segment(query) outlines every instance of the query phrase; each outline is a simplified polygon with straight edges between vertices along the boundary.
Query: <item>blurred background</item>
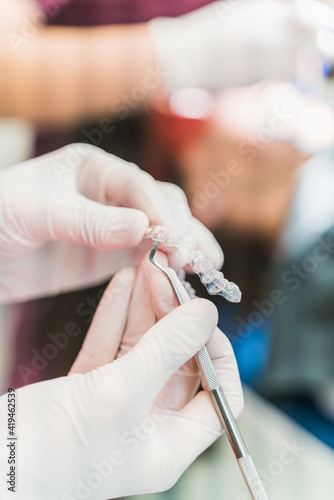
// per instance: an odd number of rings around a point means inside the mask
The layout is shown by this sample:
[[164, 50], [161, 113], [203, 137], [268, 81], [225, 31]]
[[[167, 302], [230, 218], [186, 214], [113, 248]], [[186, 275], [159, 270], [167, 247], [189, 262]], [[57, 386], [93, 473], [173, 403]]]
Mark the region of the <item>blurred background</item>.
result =
[[[69, 83], [55, 69], [48, 76], [42, 63], [34, 78], [30, 75], [26, 60], [32, 61], [54, 37], [56, 46], [66, 43], [70, 27], [76, 27], [75, 37], [78, 47], [87, 27], [101, 27], [102, 44], [109, 38], [105, 26], [142, 23], [159, 16], [179, 16], [210, 3], [206, 1], [172, 2], [167, 6], [162, 2], [113, 2], [72, 0], [35, 3], [21, 0], [14, 6], [21, 11], [10, 32], [32, 40], [36, 53], [9, 53], [14, 61], [1, 76], [0, 91], [0, 168], [6, 167], [73, 142], [89, 142], [138, 165], [157, 179], [176, 183], [184, 189], [193, 212], [216, 236], [225, 253], [224, 275], [241, 287], [243, 298], [241, 304], [230, 304], [220, 297], [211, 297], [219, 311], [219, 326], [230, 339], [234, 348], [246, 394], [245, 410], [240, 420], [240, 426], [271, 499], [332, 499], [334, 455], [334, 178], [333, 73], [326, 67], [321, 95], [300, 93], [292, 83], [275, 80], [211, 92], [193, 86], [166, 94], [154, 91], [144, 104], [141, 92], [120, 94], [119, 103], [102, 96], [106, 82], [81, 84], [85, 102], [73, 103], [73, 95], [64, 91]], [[1, 308], [0, 380], [2, 394], [10, 386], [16, 387], [66, 374], [78, 352], [105, 284], [91, 289]], [[223, 436], [213, 447], [204, 453], [169, 492], [140, 497], [149, 500], [166, 497], [175, 499], [228, 498], [239, 500], [249, 498], [226, 440]], [[57, 359], [49, 360], [45, 369], [39, 373], [31, 371], [31, 361], [35, 352], [42, 352], [47, 333], [60, 331], [73, 318], [84, 332]], [[188, 276], [199, 296], [208, 297], [196, 276]], [[22, 19], [35, 19], [33, 25], [22, 31]], [[7, 64], [6, 44], [1, 41], [0, 56]], [[69, 112], [62, 118], [55, 108], [59, 104]], [[95, 51], [93, 42], [84, 49]], [[22, 40], [15, 38], [13, 43], [18, 47]], [[6, 10], [5, 3], [0, 1], [0, 9]]]

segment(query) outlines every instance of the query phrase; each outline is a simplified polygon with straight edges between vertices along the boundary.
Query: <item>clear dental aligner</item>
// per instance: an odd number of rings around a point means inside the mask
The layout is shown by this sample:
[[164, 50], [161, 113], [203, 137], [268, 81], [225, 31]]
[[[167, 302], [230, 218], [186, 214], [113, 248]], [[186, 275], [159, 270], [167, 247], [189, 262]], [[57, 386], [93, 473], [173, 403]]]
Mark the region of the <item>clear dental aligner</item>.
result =
[[224, 277], [223, 273], [217, 270], [214, 262], [210, 261], [203, 252], [196, 250], [194, 245], [191, 242], [182, 240], [181, 236], [176, 232], [168, 230], [165, 226], [150, 226], [146, 231], [144, 238], [150, 238], [154, 241], [159, 237], [164, 248], [168, 251], [182, 258], [182, 261], [189, 263], [192, 269], [199, 277], [201, 281], [206, 287], [209, 294], [214, 295], [221, 295], [231, 302], [240, 302], [241, 298], [241, 292], [238, 286], [232, 282], [230, 282]]
[[177, 271], [176, 273], [183, 286], [187, 292], [190, 298], [192, 299], [196, 298], [196, 292], [195, 290], [187, 280], [186, 282], [186, 273], [184, 269], [182, 268], [178, 270]]

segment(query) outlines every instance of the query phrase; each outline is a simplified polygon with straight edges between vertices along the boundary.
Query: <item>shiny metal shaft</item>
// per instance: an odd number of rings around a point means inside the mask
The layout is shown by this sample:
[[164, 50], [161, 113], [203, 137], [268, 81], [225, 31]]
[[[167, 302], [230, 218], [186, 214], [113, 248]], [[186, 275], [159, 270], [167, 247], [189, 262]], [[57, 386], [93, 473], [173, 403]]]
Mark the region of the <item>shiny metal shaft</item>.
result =
[[[205, 345], [196, 353], [196, 358], [204, 378], [219, 419], [226, 433], [249, 491], [253, 500], [268, 500], [267, 496], [257, 471], [248, 451], [235, 419], [230, 408], [216, 373], [211, 358]], [[184, 302], [177, 288], [173, 278], [167, 270], [157, 262], [155, 255], [161, 241], [158, 237], [154, 243], [149, 256], [150, 261], [164, 273], [168, 277], [180, 305]]]

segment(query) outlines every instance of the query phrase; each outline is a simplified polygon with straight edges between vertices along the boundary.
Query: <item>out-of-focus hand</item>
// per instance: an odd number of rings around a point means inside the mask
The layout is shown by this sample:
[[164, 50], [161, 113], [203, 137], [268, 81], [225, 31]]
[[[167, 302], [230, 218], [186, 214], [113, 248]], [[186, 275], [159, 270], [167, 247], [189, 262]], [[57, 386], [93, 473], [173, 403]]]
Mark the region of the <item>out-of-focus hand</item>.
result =
[[[314, 96], [302, 94], [291, 83], [267, 81], [252, 86], [227, 89], [216, 94], [212, 99], [212, 111], [209, 117], [199, 123], [192, 139], [188, 136], [174, 148], [192, 211], [206, 226], [217, 230], [223, 226], [238, 232], [265, 235], [274, 241], [280, 232], [288, 214], [295, 187], [298, 169], [309, 159], [310, 155], [332, 145], [334, 140], [334, 114], [331, 108]], [[171, 126], [163, 115], [159, 115], [161, 131]], [[188, 91], [184, 90], [177, 93], [181, 103], [186, 100]], [[182, 123], [182, 105], [173, 116]], [[191, 90], [192, 95], [198, 94], [198, 102], [202, 92]], [[184, 120], [183, 128], [186, 129], [188, 121]]]
[[[184, 89], [174, 92], [167, 105], [165, 100], [157, 105], [158, 112], [153, 118], [152, 130], [154, 141], [162, 143], [164, 150], [169, 149], [171, 154], [175, 155], [178, 168], [182, 172], [183, 186], [187, 194], [192, 213], [211, 229], [221, 231], [222, 228], [251, 235], [265, 235], [272, 241], [276, 240], [288, 216], [296, 185], [298, 169], [313, 155], [334, 145], [334, 110], [313, 93], [302, 93], [291, 83], [268, 80], [249, 86], [224, 89], [213, 96], [200, 89]], [[189, 103], [197, 103], [191, 109]], [[197, 112], [196, 120], [191, 116]], [[171, 131], [167, 136], [166, 129]]]
[[[319, 63], [323, 57], [334, 59], [334, 10], [318, 1], [310, 0], [234, 0], [215, 2], [192, 13], [176, 18], [158, 18], [150, 22], [149, 30], [158, 60], [168, 75], [166, 82], [167, 90], [171, 91], [179, 88], [196, 86], [204, 89], [215, 90], [228, 86], [246, 85], [270, 78], [294, 80], [299, 67], [305, 65], [301, 61], [304, 49], [319, 49]], [[314, 51], [313, 51], [311, 72], [318, 68], [318, 64], [314, 65]]]
[[275, 141], [289, 143], [302, 152], [309, 154], [316, 154], [334, 145], [334, 112], [332, 107], [312, 93], [302, 92], [293, 85], [286, 82], [267, 80], [251, 86], [224, 90], [216, 95], [214, 108], [211, 118], [212, 123], [222, 130], [228, 131], [235, 136], [249, 141], [257, 139], [263, 145], [256, 147], [260, 152], [269, 144]]
[[[70, 500], [81, 498], [100, 500], [122, 496], [160, 491], [172, 486], [191, 462], [221, 434], [222, 430], [208, 393], [203, 391], [194, 396], [200, 380], [198, 369], [192, 356], [206, 343], [224, 390], [233, 412], [237, 416], [242, 408], [242, 392], [233, 351], [226, 337], [216, 328], [217, 312], [212, 304], [205, 300], [194, 300], [174, 309], [174, 301], [170, 285], [161, 273], [152, 266], [146, 256], [138, 271], [133, 268], [125, 268], [114, 277], [102, 298], [82, 350], [72, 370], [73, 375], [28, 386], [17, 391], [18, 455], [19, 480], [17, 484], [17, 498], [27, 500]], [[0, 462], [7, 460], [5, 434], [0, 437]], [[0, 398], [0, 413], [7, 416], [7, 395]], [[158, 255], [159, 260], [165, 265], [166, 255]]]
[[211, 233], [191, 215], [185, 196], [181, 189], [171, 184], [158, 182], [137, 167], [91, 146], [82, 144], [73, 144], [52, 153], [9, 168], [0, 173], [0, 300], [4, 302], [22, 300], [45, 295], [49, 295], [94, 284], [109, 277], [120, 268], [138, 263], [149, 243], [139, 245], [149, 224], [162, 224], [181, 233], [184, 239], [192, 241], [221, 267], [223, 257], [222, 251]]

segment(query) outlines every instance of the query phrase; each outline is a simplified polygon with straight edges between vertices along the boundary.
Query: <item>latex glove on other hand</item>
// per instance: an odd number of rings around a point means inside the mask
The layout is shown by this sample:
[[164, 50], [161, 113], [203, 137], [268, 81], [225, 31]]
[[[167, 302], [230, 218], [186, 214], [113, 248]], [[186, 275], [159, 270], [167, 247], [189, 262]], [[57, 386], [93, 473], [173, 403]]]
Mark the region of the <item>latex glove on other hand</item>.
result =
[[[20, 474], [16, 495], [19, 500], [76, 500], [86, 498], [101, 500], [129, 495], [160, 491], [171, 487], [193, 460], [221, 434], [222, 430], [208, 393], [203, 391], [194, 396], [200, 380], [199, 370], [192, 356], [206, 343], [224, 390], [233, 412], [237, 416], [242, 408], [242, 392], [233, 351], [226, 337], [216, 328], [217, 314], [215, 307], [208, 301], [199, 299], [187, 303], [166, 314], [174, 306], [170, 283], [145, 259], [139, 269], [124, 269], [112, 280], [101, 301], [82, 350], [72, 370], [73, 375], [24, 387], [16, 392], [19, 454], [17, 466]], [[0, 462], [6, 460], [5, 436], [1, 435]], [[7, 416], [7, 397], [0, 397], [0, 413]], [[118, 343], [121, 338], [121, 347], [118, 351]]]
[[181, 233], [184, 238], [192, 241], [220, 267], [223, 260], [222, 251], [210, 232], [191, 215], [185, 195], [181, 189], [171, 184], [158, 182], [137, 167], [92, 146], [83, 144], [73, 144], [54, 152], [6, 169], [0, 173], [0, 302], [20, 301], [55, 294], [96, 284], [109, 277], [124, 266], [137, 265], [149, 243], [138, 247], [149, 224], [162, 224]]
[[227, 87], [251, 84], [270, 78], [294, 81], [299, 70], [300, 58], [304, 50], [312, 49], [312, 59], [305, 61], [313, 66], [307, 70], [312, 73], [318, 69], [318, 64], [314, 64], [314, 52], [318, 50], [320, 70], [322, 78], [322, 61], [334, 60], [334, 9], [315, 0], [241, 0], [214, 2], [191, 13], [175, 18], [158, 18], [151, 21], [148, 28], [156, 54], [157, 59], [166, 75], [166, 90], [170, 92], [180, 88], [197, 87], [212, 91]]

